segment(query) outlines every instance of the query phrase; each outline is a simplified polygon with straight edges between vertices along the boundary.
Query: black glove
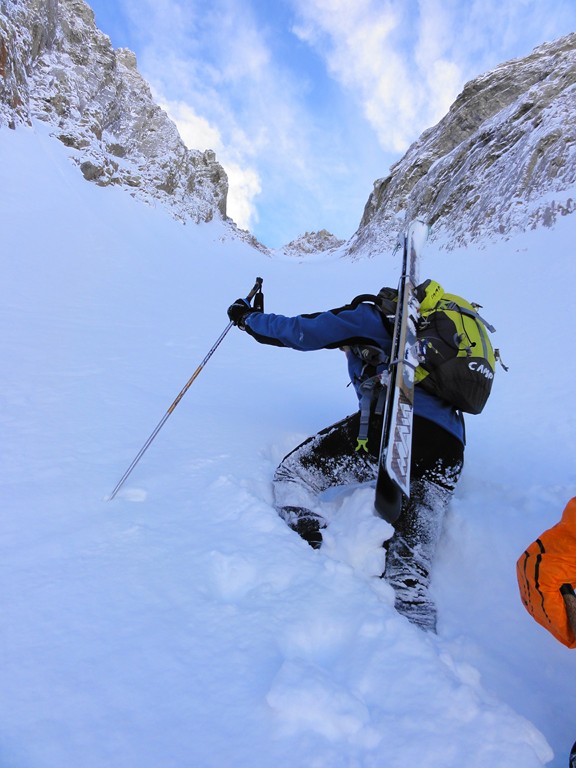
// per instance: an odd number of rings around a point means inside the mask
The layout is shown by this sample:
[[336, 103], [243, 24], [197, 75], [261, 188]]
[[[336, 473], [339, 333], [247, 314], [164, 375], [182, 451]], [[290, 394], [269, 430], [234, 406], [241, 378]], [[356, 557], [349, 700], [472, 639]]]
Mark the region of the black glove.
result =
[[227, 313], [230, 320], [233, 324], [241, 329], [245, 329], [245, 318], [250, 314], [255, 311], [245, 299], [239, 298], [228, 308]]

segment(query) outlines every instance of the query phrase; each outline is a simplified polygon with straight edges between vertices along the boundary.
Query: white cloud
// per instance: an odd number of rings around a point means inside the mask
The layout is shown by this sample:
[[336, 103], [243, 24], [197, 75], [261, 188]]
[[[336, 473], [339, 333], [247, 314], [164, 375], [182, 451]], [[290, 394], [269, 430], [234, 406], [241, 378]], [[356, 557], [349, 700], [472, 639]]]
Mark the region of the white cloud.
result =
[[[162, 0], [160, 20], [155, 0], [139, 0], [138, 5], [131, 5], [132, 11], [148, 23], [139, 27], [144, 40], [139, 56], [139, 67], [177, 126], [187, 145], [196, 149], [213, 148], [229, 177], [228, 214], [243, 228], [251, 230], [259, 220], [258, 207], [264, 205], [263, 187], [266, 182], [267, 201], [280, 199], [282, 191], [299, 185], [308, 198], [315, 194], [319, 170], [312, 144], [313, 120], [303, 104], [302, 96], [306, 87], [275, 54], [267, 39], [268, 28], [257, 23], [250, 4], [233, 0], [197, 0], [188, 4], [181, 0]], [[185, 26], [176, 32], [164, 17], [171, 14], [171, 8]], [[295, 206], [297, 201], [289, 200], [286, 206]], [[186, 5], [191, 6], [186, 14], [181, 9]]]
[[241, 229], [252, 231], [259, 220], [258, 211], [255, 202], [257, 197], [261, 194], [262, 188], [260, 177], [256, 169], [241, 167], [233, 162], [224, 164], [229, 178], [228, 214]]
[[159, 98], [160, 105], [177, 125], [181, 137], [189, 148], [203, 151], [209, 149], [220, 152], [222, 145], [220, 133], [216, 127], [211, 125], [206, 119], [196, 114], [190, 106], [183, 102], [171, 102], [163, 101]]
[[510, 58], [528, 54], [535, 45], [568, 32], [576, 21], [576, 9], [572, 0], [477, 0], [355, 0], [290, 0], [300, 17], [293, 31], [323, 58], [332, 77], [352, 92], [378, 136], [381, 146], [386, 150], [401, 152], [426, 128], [437, 122], [447, 111], [466, 81]]
[[418, 8], [414, 2], [398, 1], [364, 0], [353, 4], [345, 0], [294, 0], [302, 19], [294, 31], [301, 39], [312, 45], [325, 57], [329, 70], [335, 78], [354, 93], [385, 151], [403, 152], [419, 133], [442, 115], [456, 95], [462, 79], [459, 66], [447, 57], [445, 49], [437, 43], [447, 35], [438, 28], [436, 11], [442, 8], [434, 2], [422, 3], [422, 10], [434, 9], [423, 18], [419, 40], [413, 33], [418, 26]]

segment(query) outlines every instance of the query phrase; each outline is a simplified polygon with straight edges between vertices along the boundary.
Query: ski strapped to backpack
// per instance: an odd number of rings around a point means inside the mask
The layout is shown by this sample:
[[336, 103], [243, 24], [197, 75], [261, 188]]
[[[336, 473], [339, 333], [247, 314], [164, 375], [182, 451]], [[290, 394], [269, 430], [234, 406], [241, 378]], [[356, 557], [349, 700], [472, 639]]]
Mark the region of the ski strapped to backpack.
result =
[[417, 325], [419, 314], [419, 302], [415, 292], [418, 285], [419, 265], [420, 257], [429, 233], [429, 226], [423, 220], [414, 220], [408, 224], [399, 242], [402, 247], [402, 267], [397, 294], [396, 309], [390, 335], [391, 339], [391, 349], [386, 381], [380, 381], [386, 389], [385, 404], [382, 419], [381, 434], [374, 502], [374, 507], [377, 514], [392, 525], [401, 514], [403, 499], [410, 497], [410, 483], [415, 383], [415, 372], [419, 362], [416, 356], [417, 344]]
[[[417, 328], [417, 356], [419, 363], [415, 373], [416, 385], [436, 395], [461, 411], [472, 414], [480, 414], [485, 406], [491, 391], [497, 361], [507, 370], [500, 359], [499, 351], [493, 348], [488, 334], [496, 331], [477, 311], [480, 306], [453, 294], [446, 293], [440, 284], [432, 280], [426, 280], [417, 287], [417, 297], [420, 303], [419, 318]], [[364, 301], [372, 301], [381, 312], [385, 324], [390, 328], [393, 322], [397, 301], [397, 290], [383, 287], [377, 296], [365, 295], [357, 298]]]

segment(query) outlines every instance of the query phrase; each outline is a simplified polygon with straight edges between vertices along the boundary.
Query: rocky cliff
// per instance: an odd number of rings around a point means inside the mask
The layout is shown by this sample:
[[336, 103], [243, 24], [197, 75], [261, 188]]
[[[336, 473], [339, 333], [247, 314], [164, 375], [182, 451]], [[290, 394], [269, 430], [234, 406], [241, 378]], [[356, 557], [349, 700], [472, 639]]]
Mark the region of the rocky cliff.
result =
[[289, 243], [282, 248], [277, 250], [288, 256], [300, 257], [312, 254], [322, 253], [326, 254], [336, 250], [345, 244], [345, 241], [339, 239], [325, 229], [314, 232], [307, 232]]
[[393, 247], [404, 220], [416, 217], [424, 218], [433, 225], [433, 237], [446, 239], [449, 247], [460, 246], [482, 238], [501, 237], [518, 230], [552, 225], [558, 216], [576, 211], [576, 33], [552, 42], [538, 47], [527, 57], [510, 61], [468, 83], [447, 114], [436, 126], [424, 132], [386, 177], [376, 181], [359, 227], [346, 248], [349, 255], [373, 255]]
[[153, 100], [149, 87], [138, 72], [134, 54], [126, 49], [113, 49], [109, 38], [96, 28], [92, 9], [82, 0], [0, 0], [0, 125], [12, 127], [38, 119], [50, 124], [56, 137], [70, 148], [70, 156], [87, 180], [100, 185], [122, 185], [133, 195], [150, 203], [165, 203], [174, 215], [183, 220], [210, 221], [214, 215], [226, 218], [227, 176], [212, 151], [195, 151], [186, 148], [174, 124]]

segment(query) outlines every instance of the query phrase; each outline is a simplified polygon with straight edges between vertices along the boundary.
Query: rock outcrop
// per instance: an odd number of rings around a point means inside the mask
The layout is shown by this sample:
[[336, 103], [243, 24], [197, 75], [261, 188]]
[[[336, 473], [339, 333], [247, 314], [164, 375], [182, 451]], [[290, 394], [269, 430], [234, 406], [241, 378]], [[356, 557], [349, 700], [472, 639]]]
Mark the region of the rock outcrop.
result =
[[226, 219], [227, 175], [211, 150], [203, 151], [186, 149], [174, 124], [154, 101], [148, 85], [138, 72], [135, 55], [127, 49], [114, 49], [109, 38], [96, 28], [92, 9], [82, 0], [3, 0], [0, 4], [0, 125], [12, 127], [38, 119], [50, 124], [56, 137], [69, 148], [71, 157], [87, 180], [100, 185], [120, 185], [137, 197], [153, 204], [163, 203], [180, 220], [209, 221], [215, 216]]
[[386, 177], [376, 181], [357, 231], [348, 244], [347, 252], [352, 255], [373, 255], [392, 247], [405, 220], [420, 217], [432, 224], [433, 237], [443, 237], [450, 246], [456, 247], [485, 238], [506, 236], [516, 231], [553, 224], [557, 217], [576, 211], [576, 33], [540, 46], [527, 57], [510, 61], [467, 84], [445, 117], [434, 127], [424, 132]]
[[314, 232], [308, 232], [292, 241], [286, 245], [281, 249], [286, 255], [298, 257], [318, 253], [329, 253], [334, 251], [344, 245], [346, 241], [340, 240], [337, 237], [323, 228], [322, 230]]

